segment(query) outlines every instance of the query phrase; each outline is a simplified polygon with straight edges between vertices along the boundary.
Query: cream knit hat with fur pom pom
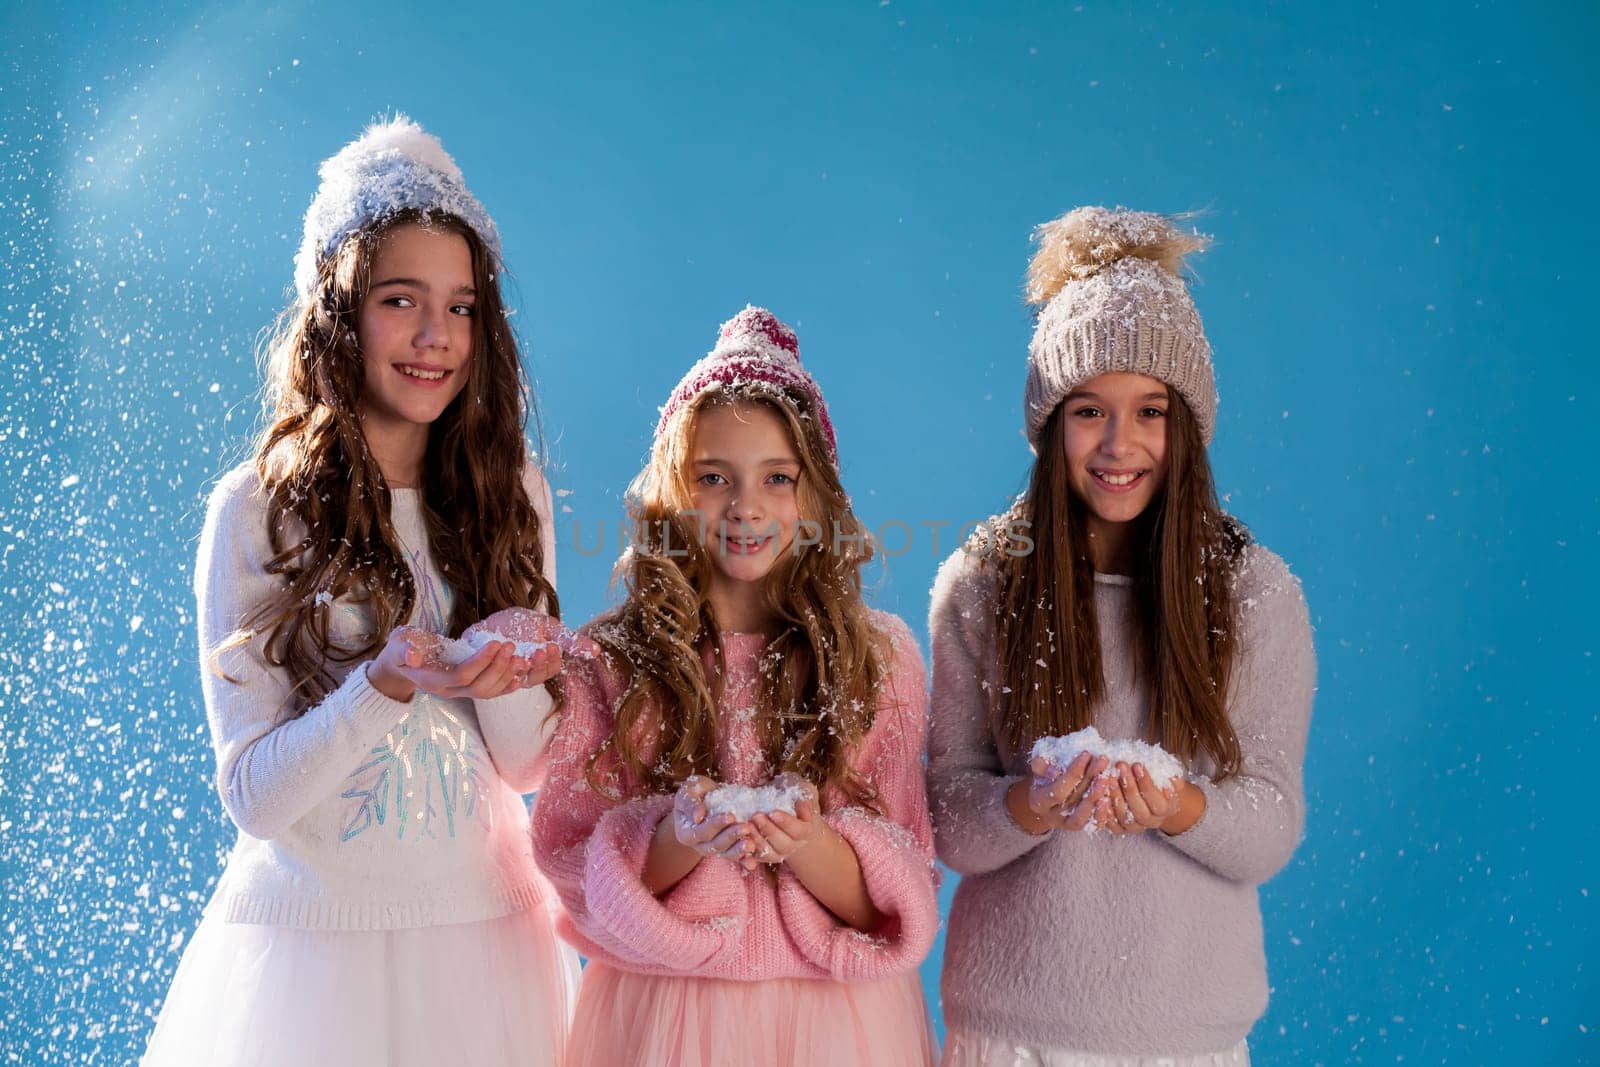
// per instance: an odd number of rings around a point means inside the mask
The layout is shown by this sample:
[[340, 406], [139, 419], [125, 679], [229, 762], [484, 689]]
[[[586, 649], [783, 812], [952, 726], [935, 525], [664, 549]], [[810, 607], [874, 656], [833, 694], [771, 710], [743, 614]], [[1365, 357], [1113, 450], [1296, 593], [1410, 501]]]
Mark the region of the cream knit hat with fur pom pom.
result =
[[1074, 388], [1103, 373], [1138, 373], [1160, 380], [1178, 392], [1193, 411], [1206, 444], [1212, 440], [1218, 400], [1209, 346], [1197, 311], [1181, 275], [1184, 257], [1208, 246], [1207, 237], [1179, 229], [1175, 219], [1160, 214], [1083, 206], [1036, 228], [1033, 236], [1039, 247], [1028, 269], [1027, 302], [1040, 308], [1030, 348], [1025, 395], [1026, 436], [1037, 453], [1047, 419]]
[[499, 231], [483, 206], [468, 189], [459, 168], [437, 139], [403, 114], [371, 124], [360, 137], [323, 162], [319, 169], [320, 185], [305, 215], [303, 238], [295, 260], [295, 287], [301, 302], [309, 299], [321, 270], [346, 236], [367, 226], [381, 223], [404, 209], [428, 214], [447, 213], [457, 216], [474, 229], [497, 261], [500, 256]]

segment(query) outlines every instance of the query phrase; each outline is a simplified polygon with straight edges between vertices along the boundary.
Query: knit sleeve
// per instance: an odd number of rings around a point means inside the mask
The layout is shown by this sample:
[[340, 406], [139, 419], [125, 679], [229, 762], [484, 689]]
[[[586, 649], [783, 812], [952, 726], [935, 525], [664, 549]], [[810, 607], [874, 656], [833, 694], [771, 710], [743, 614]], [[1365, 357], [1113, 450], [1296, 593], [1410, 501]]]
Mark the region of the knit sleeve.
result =
[[610, 734], [617, 687], [613, 674], [599, 661], [576, 663], [563, 677], [565, 707], [551, 747], [548, 778], [533, 809], [533, 833], [535, 858], [564, 905], [563, 932], [587, 957], [604, 959], [628, 969], [671, 974], [697, 974], [713, 970], [722, 959], [736, 952], [748, 919], [748, 896], [738, 864], [716, 857], [705, 857], [687, 877], [659, 900], [644, 884], [642, 875], [651, 838], [674, 802], [671, 795], [631, 795], [618, 771], [605, 773], [599, 790], [587, 780], [590, 758]]
[[924, 771], [927, 713], [926, 678], [920, 651], [904, 621], [878, 612], [874, 619], [891, 638], [893, 650], [892, 673], [855, 766], [874, 787], [879, 814], [857, 805], [844, 805], [825, 814], [826, 822], [850, 844], [857, 857], [868, 895], [885, 920], [879, 929], [863, 933], [843, 924], [822, 905], [787, 867], [780, 868], [778, 895], [781, 918], [797, 948], [809, 960], [839, 980], [872, 980], [907, 972], [918, 966], [931, 948], [939, 923], [933, 855], [933, 835], [926, 801]]
[[1228, 713], [1239, 740], [1242, 756], [1240, 773], [1220, 783], [1201, 778], [1196, 783], [1206, 795], [1206, 809], [1198, 823], [1182, 834], [1165, 838], [1171, 845], [1228, 880], [1249, 884], [1263, 884], [1286, 864], [1297, 845], [1304, 821], [1303, 762], [1315, 685], [1315, 659], [1308, 613], [1299, 583], [1280, 558], [1260, 546], [1251, 546], [1237, 585], [1241, 636], [1233, 670]]
[[[555, 701], [545, 686], [541, 685], [515, 691], [496, 698], [473, 700], [487, 750], [501, 778], [520, 792], [526, 793], [538, 788], [544, 777], [544, 756], [554, 724], [549, 715]], [[543, 556], [543, 573], [553, 590], [556, 586], [556, 550], [551, 488], [536, 462], [529, 462], [524, 470], [524, 484], [538, 518]]]
[[1006, 774], [990, 723], [990, 693], [998, 668], [994, 640], [996, 603], [993, 572], [976, 558], [960, 550], [942, 565], [932, 592], [929, 629], [933, 663], [932, 714], [928, 764], [928, 787], [939, 858], [963, 876], [990, 873], [1027, 854], [1051, 835], [1032, 835], [1018, 826], [1006, 807], [1005, 794], [1020, 777]]
[[200, 544], [195, 575], [203, 695], [217, 767], [218, 789], [226, 811], [244, 834], [266, 840], [281, 834], [342, 787], [343, 781], [408, 707], [376, 691], [367, 680], [366, 664], [358, 664], [336, 690], [306, 712], [291, 718], [291, 682], [283, 670], [268, 665], [264, 657], [265, 634], [257, 633], [245, 641], [236, 641], [243, 619], [277, 590], [279, 580], [264, 569], [270, 552], [266, 507], [258, 495], [255, 473], [242, 467], [227, 475], [212, 494]]

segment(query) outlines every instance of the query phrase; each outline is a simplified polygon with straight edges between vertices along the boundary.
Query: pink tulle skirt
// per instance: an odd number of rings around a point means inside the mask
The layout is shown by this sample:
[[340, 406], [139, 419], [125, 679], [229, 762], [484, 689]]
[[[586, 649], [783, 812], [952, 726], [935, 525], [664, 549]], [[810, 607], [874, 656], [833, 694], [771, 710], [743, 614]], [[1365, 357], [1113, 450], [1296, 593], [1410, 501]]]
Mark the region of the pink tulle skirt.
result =
[[310, 930], [226, 922], [210, 915], [203, 919], [183, 956], [142, 1062], [148, 1067], [438, 1067], [452, 1063], [477, 1067], [554, 1067], [562, 1061], [578, 972], [577, 956], [556, 939], [547, 911], [536, 908], [494, 920], [392, 931]]
[[934, 1062], [933, 1043], [920, 981], [916, 973], [870, 983], [785, 979], [751, 982], [639, 975], [592, 962], [585, 969], [566, 1061], [567, 1067], [616, 1067], [624, 1064], [645, 1067], [815, 1067], [930, 1067]]

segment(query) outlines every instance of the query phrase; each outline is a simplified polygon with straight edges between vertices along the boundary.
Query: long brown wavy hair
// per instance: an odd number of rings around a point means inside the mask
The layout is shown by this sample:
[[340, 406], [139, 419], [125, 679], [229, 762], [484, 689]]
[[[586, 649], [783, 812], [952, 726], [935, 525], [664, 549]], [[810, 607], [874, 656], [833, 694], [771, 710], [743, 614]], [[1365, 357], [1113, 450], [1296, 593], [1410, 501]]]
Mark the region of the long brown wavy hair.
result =
[[875, 721], [876, 698], [887, 679], [890, 651], [887, 638], [873, 627], [862, 596], [861, 569], [873, 556], [873, 547], [841, 484], [817, 419], [808, 414], [806, 400], [749, 387], [707, 391], [677, 413], [656, 441], [650, 460], [627, 491], [634, 541], [616, 568], [627, 589], [624, 601], [590, 630], [612, 664], [628, 678], [611, 735], [590, 759], [590, 784], [603, 789], [601, 770], [620, 768], [653, 791], [670, 792], [693, 773], [717, 777], [718, 702], [723, 682], [721, 641], [708, 594], [714, 563], [701, 544], [686, 474], [698, 415], [715, 404], [763, 405], [776, 412], [787, 428], [802, 467], [797, 490], [801, 522], [820, 534], [821, 544], [785, 552], [764, 580], [765, 601], [778, 626], [761, 654], [757, 720], [769, 768], [794, 772], [820, 786], [832, 785], [853, 801], [873, 805], [873, 787], [851, 769], [850, 758]]
[[[1150, 738], [1189, 763], [1202, 752], [1215, 763], [1219, 780], [1239, 770], [1239, 741], [1227, 714], [1226, 697], [1235, 648], [1235, 576], [1250, 536], [1245, 528], [1221, 509], [1197, 420], [1176, 390], [1168, 390], [1166, 482], [1136, 525], [1138, 563], [1133, 574], [1139, 663], [1150, 684]], [[1001, 684], [993, 695], [995, 717], [1013, 751], [1026, 751], [1038, 737], [1070, 733], [1090, 725], [1105, 690], [1085, 505], [1071, 490], [1063, 441], [1063, 404], [1048, 419], [1026, 493], [994, 529], [1023, 521], [1031, 526], [1032, 552], [1002, 551], [1008, 541], [990, 539], [977, 546], [998, 569], [999, 612], [997, 638]]]
[[[472, 228], [454, 214], [405, 211], [348, 236], [323, 267], [311, 299], [286, 310], [264, 351], [268, 424], [255, 447], [255, 465], [267, 503], [272, 555], [265, 568], [282, 579], [282, 590], [250, 611], [234, 641], [264, 634], [264, 658], [293, 679], [292, 717], [315, 705], [336, 686], [333, 666], [372, 657], [411, 614], [418, 593], [391, 519], [391, 493], [363, 435], [360, 418], [364, 373], [356, 327], [376, 250], [385, 235], [400, 226], [419, 225], [460, 235], [469, 247], [476, 293], [467, 380], [459, 396], [430, 427], [420, 486], [431, 554], [455, 595], [449, 634], [507, 607], [536, 607], [558, 615], [556, 591], [544, 577], [540, 521], [522, 479], [529, 452], [523, 429], [533, 412], [533, 401], [503, 304], [494, 256]], [[344, 648], [330, 634], [330, 599], [350, 596], [370, 608], [373, 625], [367, 642]]]

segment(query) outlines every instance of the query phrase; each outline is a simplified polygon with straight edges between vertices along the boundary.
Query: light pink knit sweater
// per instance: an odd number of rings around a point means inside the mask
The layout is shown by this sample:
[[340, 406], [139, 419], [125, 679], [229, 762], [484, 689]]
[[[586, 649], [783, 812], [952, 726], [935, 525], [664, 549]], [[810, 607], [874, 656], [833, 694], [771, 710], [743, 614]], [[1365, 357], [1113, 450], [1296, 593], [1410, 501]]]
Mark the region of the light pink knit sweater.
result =
[[[902, 619], [874, 612], [874, 624], [893, 639], [893, 674], [879, 701], [876, 720], [854, 761], [876, 788], [883, 817], [851, 805], [831, 789], [823, 792], [824, 818], [854, 847], [872, 901], [887, 919], [881, 929], [866, 934], [844, 925], [822, 906], [785, 866], [747, 874], [732, 861], [709, 856], [659, 900], [641, 880], [651, 836], [673, 805], [673, 795], [648, 793], [631, 781], [622, 781], [623, 800], [611, 800], [587, 784], [588, 758], [610, 733], [625, 679], [601, 661], [570, 662], [565, 674], [563, 716], [550, 750], [550, 775], [534, 809], [534, 854], [565, 905], [557, 930], [586, 956], [629, 971], [753, 981], [786, 977], [871, 980], [908, 972], [926, 956], [938, 927], [931, 828], [925, 799], [923, 769], [927, 708], [924, 671], [918, 646]], [[744, 785], [763, 785], [770, 777], [753, 725], [756, 669], [764, 639], [758, 635], [730, 634], [722, 637], [728, 675], [721, 704], [720, 780]]]
[[[950, 913], [942, 979], [945, 1020], [952, 1029], [1037, 1046], [1111, 1055], [1193, 1055], [1227, 1050], [1245, 1037], [1267, 1004], [1267, 981], [1257, 888], [1286, 864], [1298, 841], [1303, 819], [1302, 764], [1316, 674], [1310, 626], [1299, 584], [1280, 558], [1259, 545], [1250, 545], [1237, 577], [1238, 644], [1227, 708], [1243, 754], [1240, 774], [1215, 784], [1205, 760], [1190, 769], [1208, 804], [1200, 822], [1177, 837], [1151, 831], [1131, 837], [1058, 831], [1035, 837], [1018, 828], [1005, 809], [1004, 792], [1027, 773], [1027, 752], [1012, 752], [989, 723], [989, 695], [999, 683], [995, 643], [995, 568], [959, 551], [945, 563], [934, 585], [930, 625], [934, 668], [929, 766], [930, 792], [940, 858], [963, 876]], [[1142, 737], [1147, 727], [1149, 690], [1135, 662], [1132, 629], [1133, 588], [1127, 578], [1100, 574], [1094, 587], [1107, 695], [1094, 710], [1095, 725], [1109, 739]]]

